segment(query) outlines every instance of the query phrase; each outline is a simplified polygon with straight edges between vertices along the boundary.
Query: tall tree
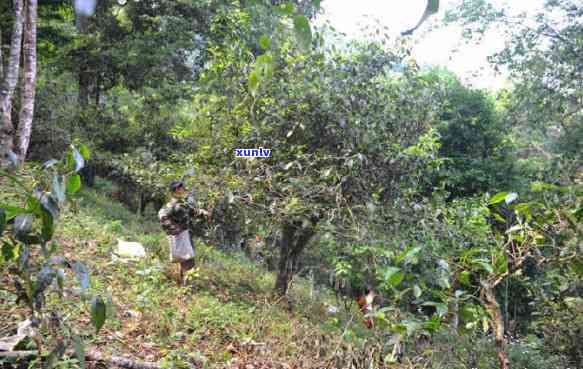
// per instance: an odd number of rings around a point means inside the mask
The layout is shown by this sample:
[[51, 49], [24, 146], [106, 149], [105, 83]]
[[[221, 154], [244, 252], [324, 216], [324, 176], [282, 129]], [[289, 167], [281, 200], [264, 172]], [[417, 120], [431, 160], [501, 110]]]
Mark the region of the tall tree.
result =
[[3, 78], [3, 63], [2, 44], [2, 31], [0, 26], [0, 82]]
[[12, 100], [18, 79], [18, 73], [20, 65], [23, 27], [23, 0], [14, 0], [14, 20], [7, 66], [0, 88], [0, 115], [1, 119], [0, 140], [0, 166], [5, 166], [9, 163], [8, 158], [12, 152], [14, 141], [14, 127], [12, 121]]
[[24, 161], [27, 153], [31, 135], [34, 112], [34, 107], [36, 84], [37, 60], [37, 55], [36, 51], [37, 45], [37, 0], [27, 0], [26, 13], [24, 28], [23, 53], [23, 70], [24, 68], [21, 101], [21, 107], [18, 124], [18, 157], [20, 161]]

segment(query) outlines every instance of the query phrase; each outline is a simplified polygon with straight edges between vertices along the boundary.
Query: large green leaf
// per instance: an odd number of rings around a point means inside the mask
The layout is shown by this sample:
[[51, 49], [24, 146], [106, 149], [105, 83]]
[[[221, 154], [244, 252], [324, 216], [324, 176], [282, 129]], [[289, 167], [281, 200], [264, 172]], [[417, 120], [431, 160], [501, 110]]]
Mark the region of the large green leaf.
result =
[[103, 300], [100, 296], [95, 296], [91, 303], [91, 320], [93, 324], [96, 329], [96, 334], [101, 329], [105, 321], [106, 317], [106, 306]]
[[254, 96], [256, 92], [259, 85], [259, 79], [258, 75], [256, 71], [251, 71], [248, 78], [248, 87], [250, 91]]
[[493, 205], [501, 202], [504, 201], [509, 194], [506, 192], [502, 192], [498, 193], [491, 198], [488, 203], [489, 205]]
[[45, 265], [38, 274], [36, 280], [34, 284], [33, 295], [33, 300], [37, 303], [44, 292], [51, 284], [53, 280], [56, 276], [56, 271], [49, 267]]
[[34, 196], [37, 200], [41, 207], [34, 209], [35, 214], [40, 215], [42, 222], [42, 226], [41, 235], [44, 241], [48, 241], [52, 238], [54, 231], [54, 222], [56, 218], [58, 218], [60, 210], [58, 201], [55, 196], [51, 193], [45, 193], [38, 189], [34, 191]]
[[404, 274], [399, 267], [387, 267], [383, 272], [383, 277], [386, 283], [392, 287], [394, 288], [400, 284], [404, 278]]
[[55, 226], [54, 219], [52, 215], [52, 214], [47, 211], [43, 211], [42, 216], [41, 214], [42, 224], [41, 235], [44, 241], [47, 242], [51, 240], [53, 236], [55, 230]]
[[311, 46], [312, 36], [311, 30], [308, 19], [304, 16], [296, 16], [293, 21], [294, 25], [295, 34], [298, 41], [300, 45], [304, 50], [308, 50]]
[[67, 183], [66, 187], [67, 193], [72, 194], [76, 193], [81, 187], [81, 178], [79, 174], [74, 174], [67, 179]]
[[88, 161], [90, 158], [90, 152], [89, 148], [85, 145], [84, 144], [80, 144], [79, 147], [79, 151], [85, 161]]
[[[58, 218], [60, 210], [58, 201], [51, 193], [47, 193], [37, 189], [34, 192], [34, 196], [40, 204], [42, 209], [50, 214], [54, 219]], [[34, 212], [39, 215], [43, 214], [36, 209], [35, 208]]]

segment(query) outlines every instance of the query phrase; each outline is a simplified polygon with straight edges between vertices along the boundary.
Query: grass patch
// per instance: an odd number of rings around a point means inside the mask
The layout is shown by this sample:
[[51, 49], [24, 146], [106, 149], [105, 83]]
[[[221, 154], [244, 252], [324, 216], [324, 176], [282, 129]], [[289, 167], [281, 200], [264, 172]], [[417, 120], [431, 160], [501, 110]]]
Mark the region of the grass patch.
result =
[[[90, 322], [88, 303], [78, 296], [66, 294], [62, 302], [56, 294], [49, 295], [48, 307], [58, 304], [64, 306], [77, 331], [91, 344], [99, 347], [101, 351], [147, 361], [158, 361], [172, 368], [187, 367], [194, 365], [211, 368], [227, 367], [239, 363], [269, 365], [297, 362], [299, 367], [317, 367], [319, 349], [309, 340], [328, 334], [338, 335], [339, 331], [331, 332], [323, 303], [328, 297], [324, 294], [311, 294], [306, 281], [299, 280], [292, 292], [292, 300], [297, 302], [292, 312], [273, 295], [274, 275], [237, 253], [227, 254], [199, 242], [197, 246], [196, 267], [189, 277], [196, 287], [183, 288], [176, 285], [177, 265], [168, 263], [168, 242], [154, 214], [137, 216], [105, 194], [92, 189], [83, 189], [72, 203], [62, 211], [55, 237], [59, 245], [59, 252], [68, 258], [85, 262], [91, 272], [90, 289], [104, 296], [111, 303], [108, 307], [108, 320], [97, 336]], [[112, 252], [119, 239], [143, 243], [147, 251], [147, 257], [141, 260], [124, 263], [112, 259]], [[10, 314], [8, 326], [26, 318], [26, 310], [14, 306], [14, 298], [3, 294], [0, 298], [5, 305], [0, 310], [1, 315]], [[79, 287], [73, 275], [68, 272], [65, 288], [74, 289]], [[10, 190], [4, 187], [0, 195], [5, 201], [15, 201]], [[2, 276], [8, 276], [7, 270], [1, 268]]]

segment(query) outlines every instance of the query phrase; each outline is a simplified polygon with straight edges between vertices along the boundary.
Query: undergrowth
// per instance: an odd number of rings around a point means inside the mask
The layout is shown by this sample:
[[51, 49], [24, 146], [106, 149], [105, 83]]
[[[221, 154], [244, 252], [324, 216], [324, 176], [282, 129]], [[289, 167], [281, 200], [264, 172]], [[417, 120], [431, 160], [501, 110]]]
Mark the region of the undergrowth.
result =
[[[316, 291], [303, 280], [296, 281], [288, 302], [279, 301], [273, 293], [274, 276], [239, 253], [226, 254], [207, 245], [197, 241], [197, 266], [189, 276], [190, 286], [181, 288], [176, 284], [177, 266], [168, 262], [168, 242], [152, 210], [144, 216], [138, 216], [110, 198], [105, 187], [97, 190], [83, 189], [73, 203], [61, 214], [55, 238], [64, 256], [84, 260], [91, 272], [91, 290], [99, 292], [108, 297], [108, 318], [104, 327], [89, 345], [97, 347], [103, 352], [130, 357], [136, 360], [159, 362], [168, 367], [236, 367], [237, 363], [251, 363], [256, 367], [278, 367], [298, 363], [296, 367], [322, 366], [324, 358], [316, 341], [325, 342], [324, 336], [338, 335], [338, 325], [327, 319], [324, 301], [332, 301], [325, 291]], [[62, 304], [67, 306], [68, 320], [80, 322], [79, 330], [90, 341], [92, 328], [87, 308], [78, 295], [79, 291], [72, 277]], [[2, 321], [0, 329], [9, 330], [25, 317], [25, 312], [15, 305], [15, 299], [4, 291], [0, 291]], [[119, 239], [143, 243], [148, 257], [135, 261], [122, 261], [113, 255]], [[0, 192], [1, 202], [11, 202], [16, 200], [12, 189], [4, 186]], [[50, 297], [49, 303], [61, 303], [56, 295]], [[73, 360], [62, 364], [75, 367]], [[291, 312], [289, 301], [293, 301]]]
[[[379, 364], [390, 350], [391, 335], [381, 329], [366, 330], [354, 305], [347, 311], [341, 308], [335, 315], [328, 312], [329, 305], [340, 305], [329, 290], [312, 285], [309, 281], [301, 278], [295, 280], [288, 299], [282, 301], [273, 294], [274, 275], [237, 252], [226, 253], [198, 241], [196, 247], [196, 268], [189, 274], [189, 287], [179, 287], [176, 282], [177, 266], [168, 262], [168, 243], [152, 208], [140, 217], [111, 199], [111, 185], [101, 180], [96, 189], [84, 189], [61, 215], [56, 236], [61, 252], [68, 258], [83, 260], [91, 271], [91, 291], [108, 297], [107, 322], [96, 337], [90, 321], [87, 303], [79, 296], [80, 290], [72, 278], [67, 278], [64, 300], [50, 294], [48, 304], [65, 304], [68, 320], [78, 323], [77, 328], [87, 343], [105, 353], [123, 356], [140, 361], [157, 362], [168, 368], [389, 368], [401, 369], [428, 368], [438, 369], [495, 368], [493, 343], [486, 337], [474, 342], [446, 330], [423, 345], [412, 344], [406, 347], [407, 355], [401, 357], [401, 363]], [[25, 308], [18, 306], [9, 288], [0, 288], [0, 338], [14, 330], [18, 322], [26, 318]], [[510, 350], [512, 362], [533, 369], [554, 367], [561, 361], [556, 358], [543, 359], [538, 350], [525, 344], [512, 346]], [[113, 256], [118, 239], [143, 243], [148, 257], [135, 261], [123, 261]], [[0, 203], [19, 201], [14, 190], [0, 181]], [[10, 278], [0, 263], [1, 286], [11, 286]], [[60, 364], [62, 368], [78, 368], [75, 359], [67, 359]], [[34, 343], [28, 342], [20, 349], [34, 349]]]

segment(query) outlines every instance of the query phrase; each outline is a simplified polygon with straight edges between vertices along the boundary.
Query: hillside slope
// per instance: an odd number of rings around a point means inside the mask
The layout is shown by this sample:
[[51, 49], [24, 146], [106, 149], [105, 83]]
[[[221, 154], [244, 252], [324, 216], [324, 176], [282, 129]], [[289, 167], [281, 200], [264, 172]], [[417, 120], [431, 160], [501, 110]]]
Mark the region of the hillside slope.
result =
[[[329, 337], [340, 337], [342, 327], [338, 318], [327, 315], [325, 301], [331, 298], [324, 292], [316, 290], [305, 281], [298, 280], [291, 294], [294, 308], [289, 311], [287, 303], [277, 301], [272, 292], [275, 277], [239, 254], [226, 254], [207, 245], [197, 245], [197, 267], [191, 277], [195, 287], [178, 287], [175, 281], [177, 267], [167, 262], [168, 247], [166, 239], [152, 211], [144, 217], [136, 216], [98, 190], [84, 189], [73, 204], [61, 215], [56, 236], [61, 254], [68, 258], [85, 262], [91, 272], [90, 289], [102, 295], [110, 302], [107, 322], [96, 336], [90, 321], [89, 306], [74, 293], [66, 293], [63, 302], [69, 315], [68, 319], [85, 338], [87, 345], [97, 347], [103, 353], [123, 356], [142, 361], [156, 362], [169, 367], [267, 367], [322, 367], [333, 343]], [[0, 290], [2, 331], [8, 331], [27, 317], [24, 307], [15, 307], [13, 295]], [[118, 239], [141, 242], [146, 248], [148, 257], [137, 261], [124, 262], [111, 257]], [[65, 290], [74, 292], [78, 286], [73, 275], [69, 275]], [[51, 293], [48, 304], [59, 304], [58, 296]], [[2, 200], [6, 200], [11, 189], [4, 187], [2, 191]], [[2, 270], [5, 285], [10, 285], [10, 277]], [[35, 348], [30, 342], [28, 349]]]

